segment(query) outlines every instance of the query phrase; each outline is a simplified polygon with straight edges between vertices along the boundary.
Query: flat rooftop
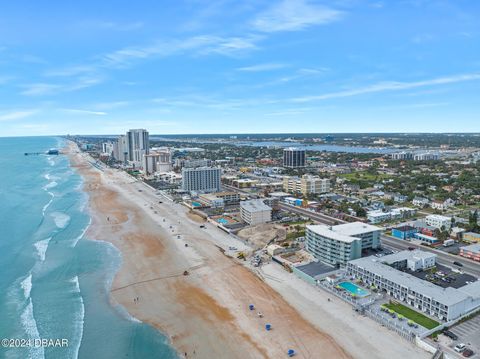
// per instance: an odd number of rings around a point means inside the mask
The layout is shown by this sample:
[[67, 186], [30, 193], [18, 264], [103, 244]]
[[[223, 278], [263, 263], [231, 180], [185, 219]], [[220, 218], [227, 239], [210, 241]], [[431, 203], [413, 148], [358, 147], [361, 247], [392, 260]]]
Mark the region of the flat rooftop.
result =
[[418, 278], [408, 273], [396, 269], [384, 263], [387, 256], [379, 258], [372, 256], [357, 259], [349, 262], [354, 265], [381, 276], [383, 278], [428, 297], [432, 298], [441, 303], [448, 306], [461, 302], [471, 297], [477, 298], [480, 297], [480, 286], [479, 282], [472, 283], [463, 287], [456, 289], [451, 287], [443, 288], [427, 281]]
[[401, 261], [406, 260], [412, 260], [425, 259], [433, 257], [437, 258], [436, 254], [416, 249], [417, 250], [409, 251], [402, 251], [382, 257], [381, 260], [382, 262], [390, 264]]
[[381, 230], [381, 228], [366, 223], [360, 222], [351, 222], [353, 223], [349, 223], [337, 225], [332, 227], [332, 230], [339, 233], [346, 235], [353, 236], [360, 234], [368, 233]]
[[324, 225], [307, 225], [306, 228], [319, 235], [323, 237], [329, 238], [338, 241], [346, 243], [351, 243], [360, 239], [355, 237], [349, 236], [332, 230], [331, 227]]
[[338, 269], [333, 266], [329, 265], [322, 262], [312, 262], [305, 265], [297, 266], [296, 265], [296, 269], [297, 269], [311, 277], [315, 277], [319, 275], [331, 272], [336, 270]]
[[267, 206], [262, 200], [248, 200], [250, 201], [246, 201], [240, 202], [240, 207], [250, 212], [255, 212], [266, 211], [271, 210], [271, 207]]
[[407, 225], [403, 225], [403, 226], [396, 227], [393, 229], [398, 230], [404, 232], [409, 231], [416, 230], [416, 228], [412, 226]]
[[465, 251], [467, 251], [475, 253], [480, 253], [480, 243], [475, 243], [477, 244], [474, 244], [462, 247], [460, 248], [463, 249]]

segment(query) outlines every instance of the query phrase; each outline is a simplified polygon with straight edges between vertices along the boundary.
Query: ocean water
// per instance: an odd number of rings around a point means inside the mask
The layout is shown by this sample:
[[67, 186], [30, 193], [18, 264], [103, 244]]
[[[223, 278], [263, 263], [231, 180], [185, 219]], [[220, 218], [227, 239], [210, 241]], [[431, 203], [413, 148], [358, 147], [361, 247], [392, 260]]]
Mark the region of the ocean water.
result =
[[24, 156], [24, 152], [44, 152], [52, 147], [63, 148], [64, 139], [51, 137], [30, 137], [26, 138], [0, 138], [0, 338], [33, 339], [68, 339], [68, 347], [40, 347], [8, 348], [0, 346], [0, 358], [53, 358], [155, 358], [168, 359], [178, 357], [164, 336], [152, 327], [130, 317], [123, 308], [111, 304], [108, 295], [112, 279], [121, 262], [121, 254], [110, 244], [85, 238], [84, 234], [90, 222], [86, 209], [87, 195], [82, 192], [82, 179], [70, 166], [66, 156]]

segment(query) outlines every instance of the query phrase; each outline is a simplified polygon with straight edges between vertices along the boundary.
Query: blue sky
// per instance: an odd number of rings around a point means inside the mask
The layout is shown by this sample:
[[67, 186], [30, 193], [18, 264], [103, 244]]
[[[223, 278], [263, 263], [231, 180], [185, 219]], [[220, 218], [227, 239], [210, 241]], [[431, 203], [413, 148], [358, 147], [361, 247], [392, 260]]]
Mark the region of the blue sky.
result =
[[205, 0], [165, 1], [26, 1], [19, 0], [0, 3], [0, 136], [59, 134], [118, 134], [129, 128], [145, 127], [153, 133], [354, 132], [480, 132], [480, 2], [475, 0], [347, 0], [317, 1], [297, 0], [211, 1]]

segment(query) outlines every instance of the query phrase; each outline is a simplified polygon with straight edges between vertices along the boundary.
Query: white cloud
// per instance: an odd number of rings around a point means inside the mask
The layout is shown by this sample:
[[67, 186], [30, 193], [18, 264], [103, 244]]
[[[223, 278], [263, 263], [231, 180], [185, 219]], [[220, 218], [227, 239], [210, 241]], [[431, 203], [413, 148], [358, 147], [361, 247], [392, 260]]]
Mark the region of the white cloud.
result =
[[25, 90], [21, 92], [22, 95], [31, 96], [51, 95], [55, 93], [62, 88], [62, 86], [57, 84], [41, 83], [34, 83], [32, 84], [24, 85]]
[[40, 96], [53, 95], [64, 92], [70, 92], [75, 91], [93, 86], [103, 82], [103, 79], [100, 77], [87, 76], [83, 76], [76, 79], [75, 78], [75, 82], [64, 84], [42, 83], [38, 83], [28, 84], [21, 86], [26, 89], [20, 93], [23, 95], [28, 96]]
[[480, 80], [480, 73], [472, 73], [470, 74], [466, 74], [443, 77], [413, 82], [399, 82], [393, 81], [387, 82], [383, 82], [363, 87], [342, 91], [327, 93], [321, 95], [300, 97], [292, 99], [293, 102], [305, 102], [316, 101], [355, 96], [372, 93], [377, 93], [391, 91], [396, 91], [416, 88], [441, 85], [453, 83]]
[[138, 60], [147, 59], [153, 57], [165, 57], [184, 53], [188, 51], [202, 55], [214, 53], [225, 55], [234, 55], [243, 51], [250, 50], [256, 48], [256, 42], [261, 38], [258, 36], [234, 37], [223, 37], [208, 35], [200, 35], [181, 40], [177, 39], [168, 41], [160, 41], [144, 46], [128, 47], [103, 55], [101, 63], [96, 67], [115, 67], [120, 68], [129, 66], [133, 61]]
[[39, 111], [37, 110], [17, 110], [19, 111], [14, 111], [1, 114], [0, 115], [0, 121], [12, 121], [21, 119], [32, 116], [33, 115]]
[[343, 16], [343, 12], [321, 5], [312, 5], [304, 0], [284, 0], [264, 12], [259, 14], [254, 20], [252, 24], [256, 30], [264, 32], [295, 31], [302, 30], [311, 26], [325, 24], [337, 21]]
[[82, 114], [93, 115], [102, 116], [107, 115], [107, 113], [102, 111], [97, 111], [78, 109], [61, 109], [61, 111], [62, 111], [75, 114]]
[[256, 72], [269, 71], [281, 69], [287, 67], [287, 65], [278, 63], [267, 63], [263, 64], [259, 64], [245, 67], [237, 68], [237, 71], [250, 72]]

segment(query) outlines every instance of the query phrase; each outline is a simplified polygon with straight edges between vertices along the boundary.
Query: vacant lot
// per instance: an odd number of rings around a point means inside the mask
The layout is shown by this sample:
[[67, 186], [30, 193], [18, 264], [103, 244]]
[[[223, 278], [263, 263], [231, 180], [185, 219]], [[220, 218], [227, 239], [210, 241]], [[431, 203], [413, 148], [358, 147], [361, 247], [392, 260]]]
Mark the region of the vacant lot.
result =
[[406, 318], [411, 320], [420, 325], [428, 329], [432, 329], [438, 326], [439, 324], [438, 322], [410, 308], [398, 303], [389, 303], [384, 305], [389, 309], [394, 310], [397, 314], [401, 314]]

